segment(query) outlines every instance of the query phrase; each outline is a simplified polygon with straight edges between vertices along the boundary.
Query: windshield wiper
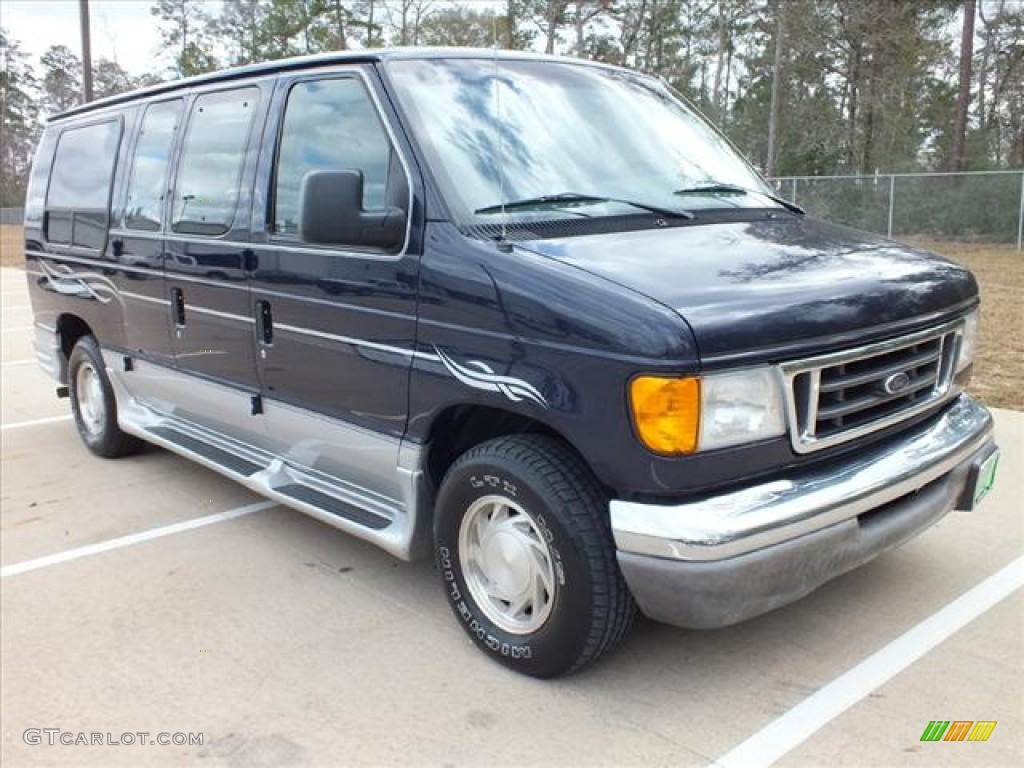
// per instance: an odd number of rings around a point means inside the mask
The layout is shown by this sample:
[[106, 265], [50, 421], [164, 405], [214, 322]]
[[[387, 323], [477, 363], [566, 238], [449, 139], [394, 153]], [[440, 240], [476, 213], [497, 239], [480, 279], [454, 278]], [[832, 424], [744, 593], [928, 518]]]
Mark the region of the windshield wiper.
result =
[[576, 193], [572, 192], [563, 192], [518, 200], [484, 207], [475, 210], [474, 214], [490, 214], [529, 208], [547, 206], [556, 207], [561, 204], [582, 203], [601, 203], [610, 202], [622, 204], [654, 213], [668, 218], [685, 219], [694, 219], [694, 214], [685, 210], [678, 210], [620, 198]]
[[760, 190], [750, 189], [730, 183], [711, 181], [703, 184], [673, 191], [675, 195], [699, 194], [703, 193], [716, 194], [741, 194], [760, 195], [773, 201], [792, 212], [803, 215], [807, 212], [800, 206], [773, 194]]

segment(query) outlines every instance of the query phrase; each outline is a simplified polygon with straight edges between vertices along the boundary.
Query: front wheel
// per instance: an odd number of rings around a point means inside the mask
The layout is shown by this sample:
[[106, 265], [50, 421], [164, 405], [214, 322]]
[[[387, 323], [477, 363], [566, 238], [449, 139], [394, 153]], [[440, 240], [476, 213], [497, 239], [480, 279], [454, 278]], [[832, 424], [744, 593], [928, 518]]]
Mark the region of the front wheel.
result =
[[479, 648], [512, 669], [536, 677], [550, 677], [577, 671], [611, 650], [626, 634], [636, 612], [635, 604], [619, 571], [608, 521], [606, 499], [588, 469], [563, 443], [543, 435], [519, 435], [494, 439], [468, 451], [449, 469], [439, 493], [435, 518], [436, 556], [450, 604], [459, 622]]
[[69, 393], [75, 422], [81, 439], [92, 452], [105, 458], [114, 458], [138, 452], [143, 444], [139, 439], [120, 431], [117, 420], [117, 405], [98, 344], [93, 336], [83, 336], [76, 343], [69, 358], [68, 367]]

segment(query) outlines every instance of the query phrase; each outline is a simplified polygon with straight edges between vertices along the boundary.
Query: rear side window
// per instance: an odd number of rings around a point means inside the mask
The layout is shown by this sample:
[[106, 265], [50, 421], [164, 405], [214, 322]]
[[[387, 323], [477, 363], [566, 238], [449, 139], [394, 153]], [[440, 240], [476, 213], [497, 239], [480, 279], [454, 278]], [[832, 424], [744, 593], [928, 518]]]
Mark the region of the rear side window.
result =
[[200, 95], [194, 103], [184, 141], [174, 196], [171, 225], [174, 232], [190, 234], [211, 235], [225, 234], [231, 227], [237, 203], [248, 138], [256, 107], [258, 90], [253, 87], [239, 90]]
[[54, 157], [57, 132], [52, 130], [47, 130], [44, 134], [35, 155], [26, 193], [25, 214], [25, 222], [29, 225], [38, 226], [44, 214], [47, 185]]
[[78, 128], [69, 128], [63, 131], [58, 142], [46, 198], [47, 222], [47, 239], [53, 242], [99, 249], [105, 244], [111, 186], [121, 133], [121, 120], [117, 119]]
[[135, 152], [128, 189], [124, 226], [130, 229], [156, 231], [161, 228], [163, 204], [167, 189], [167, 171], [175, 134], [179, 126], [182, 110], [182, 101], [176, 100], [150, 105], [146, 110]]
[[386, 206], [389, 169], [392, 158], [390, 142], [366, 89], [359, 80], [348, 78], [301, 82], [292, 87], [288, 97], [281, 133], [275, 178], [274, 232], [295, 234], [298, 229], [299, 198], [302, 180], [309, 171], [321, 169], [343, 170], [352, 169], [361, 171], [364, 178], [364, 209], [381, 209]]

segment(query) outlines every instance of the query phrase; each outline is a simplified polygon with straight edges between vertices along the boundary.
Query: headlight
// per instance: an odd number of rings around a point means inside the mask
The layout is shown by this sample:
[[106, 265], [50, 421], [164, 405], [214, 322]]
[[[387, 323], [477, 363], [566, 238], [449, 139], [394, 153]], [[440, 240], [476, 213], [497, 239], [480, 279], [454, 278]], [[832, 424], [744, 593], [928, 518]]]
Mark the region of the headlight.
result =
[[972, 363], [975, 351], [978, 330], [979, 314], [979, 310], [976, 309], [965, 318], [965, 322], [960, 342], [959, 350], [956, 368], [956, 373], [959, 373]]
[[630, 400], [638, 436], [651, 451], [663, 454], [685, 454], [757, 441], [785, 434], [785, 418], [780, 377], [774, 369], [766, 367], [700, 377], [674, 378], [644, 376], [634, 379], [630, 387]]
[[738, 372], [708, 376], [703, 379], [701, 431], [699, 445], [700, 450], [709, 450], [785, 435], [785, 417], [780, 378], [775, 370], [768, 367]]

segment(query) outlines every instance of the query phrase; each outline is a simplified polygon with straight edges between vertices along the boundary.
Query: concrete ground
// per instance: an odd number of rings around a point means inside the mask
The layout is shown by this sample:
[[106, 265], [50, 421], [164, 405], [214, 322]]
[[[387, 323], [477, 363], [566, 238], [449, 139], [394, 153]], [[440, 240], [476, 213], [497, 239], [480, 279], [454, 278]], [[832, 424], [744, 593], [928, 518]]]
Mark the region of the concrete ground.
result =
[[[452, 618], [431, 562], [407, 564], [294, 511], [270, 504], [238, 516], [209, 517], [261, 501], [220, 476], [157, 449], [118, 462], [96, 459], [83, 448], [51, 383], [31, 363], [30, 313], [22, 271], [2, 270], [2, 583], [2, 766], [315, 766], [738, 765], [1024, 765], [1024, 622], [1022, 501], [1024, 497], [1024, 413], [996, 412], [997, 435], [1004, 455], [996, 487], [977, 513], [954, 513], [921, 537], [791, 606], [740, 626], [712, 632], [685, 631], [642, 621], [620, 651], [583, 674], [549, 683], [518, 677], [476, 652]], [[985, 743], [920, 742], [930, 720], [990, 720], [999, 723]], [[153, 745], [159, 734], [202, 733], [203, 745]], [[196, 519], [209, 524], [160, 536], [116, 539]], [[114, 744], [60, 744], [95, 732]], [[64, 554], [89, 545], [98, 546], [71, 560]]]

